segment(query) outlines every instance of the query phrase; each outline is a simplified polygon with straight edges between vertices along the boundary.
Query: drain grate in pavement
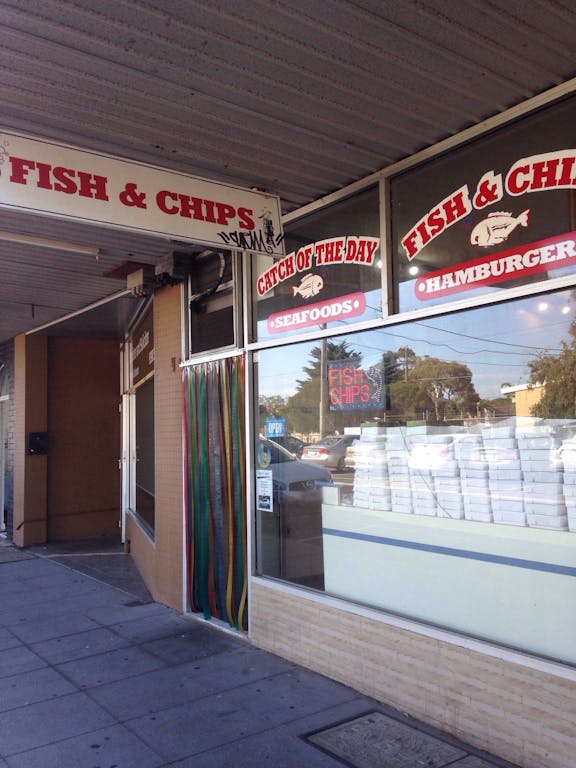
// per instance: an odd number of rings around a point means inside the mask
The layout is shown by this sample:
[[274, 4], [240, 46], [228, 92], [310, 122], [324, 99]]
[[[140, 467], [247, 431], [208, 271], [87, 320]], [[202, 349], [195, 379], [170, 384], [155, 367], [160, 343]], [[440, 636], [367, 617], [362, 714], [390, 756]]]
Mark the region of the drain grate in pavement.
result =
[[[465, 760], [459, 762], [469, 754], [461, 749], [414, 729], [378, 712], [372, 712], [357, 718], [310, 735], [306, 738], [311, 743], [355, 768], [443, 768], [447, 766], [466, 766]], [[489, 768], [490, 764], [481, 762], [480, 768], [484, 765]]]

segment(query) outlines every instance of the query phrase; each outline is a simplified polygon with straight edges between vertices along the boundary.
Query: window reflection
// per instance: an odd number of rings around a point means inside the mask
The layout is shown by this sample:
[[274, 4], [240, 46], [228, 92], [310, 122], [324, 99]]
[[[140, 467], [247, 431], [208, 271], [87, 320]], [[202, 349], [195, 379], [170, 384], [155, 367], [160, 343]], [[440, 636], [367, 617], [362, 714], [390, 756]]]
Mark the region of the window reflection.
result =
[[[259, 572], [344, 598], [558, 658], [574, 660], [572, 645], [540, 631], [542, 621], [559, 622], [571, 603], [572, 580], [564, 575], [576, 529], [576, 334], [574, 293], [564, 291], [464, 312], [260, 352], [258, 371], [260, 435], [256, 471]], [[297, 455], [274, 443], [265, 432], [272, 424], [281, 443], [296, 446]], [[550, 601], [549, 578], [554, 580], [554, 599]]]
[[[267, 419], [280, 419], [285, 426], [277, 441], [297, 445], [297, 453], [288, 453], [291, 477], [274, 473], [273, 513], [276, 517], [273, 546], [283, 551], [269, 574], [297, 581], [320, 583], [323, 569], [320, 486], [334, 484], [322, 493], [342, 506], [359, 507], [386, 513], [432, 517], [561, 531], [576, 529], [576, 324], [574, 320], [574, 293], [565, 291], [411, 323], [260, 352], [259, 372], [260, 433], [265, 436]], [[311, 478], [314, 494], [291, 492], [305, 484]], [[309, 468], [324, 471], [324, 476], [308, 474]], [[270, 466], [283, 466], [275, 459]]]

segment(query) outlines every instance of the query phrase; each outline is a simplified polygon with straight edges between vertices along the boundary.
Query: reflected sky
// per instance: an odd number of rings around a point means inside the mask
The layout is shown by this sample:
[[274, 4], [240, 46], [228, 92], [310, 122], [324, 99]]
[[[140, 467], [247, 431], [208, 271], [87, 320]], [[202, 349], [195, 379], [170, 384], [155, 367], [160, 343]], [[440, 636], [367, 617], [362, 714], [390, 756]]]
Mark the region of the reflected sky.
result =
[[[562, 341], [570, 342], [569, 326], [574, 321], [575, 303], [572, 291], [568, 290], [456, 313], [449, 315], [338, 337], [336, 342], [345, 341], [349, 349], [361, 353], [364, 367], [378, 363], [383, 352], [409, 346], [418, 357], [427, 356], [465, 364], [472, 370], [474, 387], [481, 398], [491, 399], [499, 396], [502, 383], [514, 385], [529, 383], [528, 363], [544, 350], [554, 355], [562, 350]], [[276, 395], [289, 396], [297, 390], [297, 379], [307, 378], [301, 369], [309, 364], [311, 351], [321, 343], [317, 340], [277, 349], [263, 350], [260, 354], [261, 361], [260, 394], [265, 396]]]

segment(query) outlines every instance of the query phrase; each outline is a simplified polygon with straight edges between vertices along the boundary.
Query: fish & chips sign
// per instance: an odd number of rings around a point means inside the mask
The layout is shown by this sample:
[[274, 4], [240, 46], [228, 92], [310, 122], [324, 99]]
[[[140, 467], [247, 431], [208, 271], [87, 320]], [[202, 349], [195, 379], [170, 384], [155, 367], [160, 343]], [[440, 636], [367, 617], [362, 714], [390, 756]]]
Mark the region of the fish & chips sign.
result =
[[[576, 188], [576, 150], [569, 149], [522, 158], [514, 163], [505, 176], [490, 170], [483, 175], [474, 191], [464, 185], [445, 198], [424, 215], [400, 241], [410, 262], [436, 238], [475, 211], [481, 211], [501, 201], [505, 194], [515, 198], [533, 192]], [[439, 270], [418, 279], [415, 285], [416, 294], [422, 299], [428, 299], [485, 285], [490, 285], [565, 266], [576, 263], [576, 231], [500, 253], [496, 256], [482, 257], [455, 268]], [[510, 211], [495, 211], [488, 213], [473, 229], [470, 236], [470, 244], [482, 248], [494, 247], [505, 242], [515, 229], [530, 227], [530, 208], [515, 214]]]
[[274, 196], [147, 165], [75, 148], [40, 139], [2, 132], [0, 136], [0, 207], [9, 208], [91, 223], [100, 224], [215, 247], [223, 246], [260, 253], [282, 256], [284, 251], [279, 198]]

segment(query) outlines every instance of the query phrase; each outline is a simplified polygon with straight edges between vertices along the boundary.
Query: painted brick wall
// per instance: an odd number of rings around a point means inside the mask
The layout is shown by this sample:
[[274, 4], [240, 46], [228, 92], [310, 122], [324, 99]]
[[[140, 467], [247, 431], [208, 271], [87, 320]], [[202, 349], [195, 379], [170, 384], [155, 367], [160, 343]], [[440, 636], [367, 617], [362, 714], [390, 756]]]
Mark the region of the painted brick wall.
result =
[[48, 541], [59, 541], [115, 534], [119, 532], [120, 510], [120, 473], [117, 460], [120, 455], [119, 374], [120, 347], [116, 341], [58, 337], [49, 337], [48, 342], [48, 417], [49, 439], [48, 488]]
[[7, 385], [8, 392], [9, 400], [4, 406], [7, 413], [5, 457], [5, 494], [6, 532], [9, 538], [13, 536], [14, 474], [14, 345], [12, 340], [0, 344], [0, 364], [4, 366], [3, 371]]
[[155, 487], [155, 540], [152, 544], [137, 528], [133, 520], [128, 527], [132, 555], [155, 599], [179, 610], [183, 609], [183, 507], [182, 392], [180, 364], [181, 356], [181, 286], [166, 287], [155, 293], [154, 300], [155, 408], [155, 454], [156, 464]]

